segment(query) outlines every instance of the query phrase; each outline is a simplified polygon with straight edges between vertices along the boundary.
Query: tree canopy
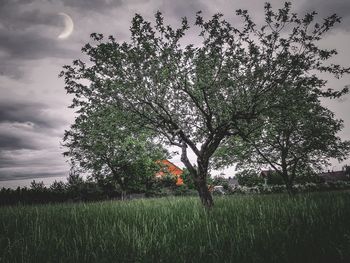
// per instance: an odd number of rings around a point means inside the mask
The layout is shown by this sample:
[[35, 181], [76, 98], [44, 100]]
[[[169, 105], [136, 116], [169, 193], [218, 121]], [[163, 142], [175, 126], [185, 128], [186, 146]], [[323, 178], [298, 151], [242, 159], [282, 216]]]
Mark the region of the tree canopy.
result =
[[243, 136], [240, 138], [232, 138], [226, 141], [224, 146], [217, 152], [215, 157], [219, 163], [228, 165], [234, 163], [238, 163], [237, 167], [244, 168], [255, 166], [259, 169], [268, 167], [276, 171], [283, 179], [289, 192], [293, 192], [292, 187], [297, 175], [303, 176], [308, 171], [318, 171], [329, 164], [329, 158], [336, 158], [340, 161], [344, 160], [348, 155], [350, 147], [350, 141], [342, 141], [338, 134], [343, 127], [343, 121], [335, 119], [334, 113], [329, 110], [322, 105], [317, 96], [313, 96], [308, 90], [302, 89], [292, 89], [288, 85], [286, 88], [278, 90], [282, 93], [276, 95], [273, 102], [275, 107], [265, 114], [258, 125], [260, 127], [248, 136]]
[[153, 177], [155, 172], [160, 168], [156, 164], [156, 160], [166, 158], [167, 152], [160, 144], [155, 142], [151, 133], [135, 126], [127, 113], [123, 113], [111, 106], [105, 107], [95, 105], [93, 110], [86, 111], [78, 116], [75, 121], [70, 130], [65, 132], [64, 143], [68, 150], [64, 154], [70, 158], [72, 163], [75, 168], [84, 172], [90, 172], [95, 179], [100, 180], [106, 179], [114, 181], [124, 191], [134, 186], [139, 182], [144, 182], [147, 177]]
[[[216, 14], [206, 21], [199, 11], [195, 17], [194, 27], [198, 29], [198, 34], [202, 41], [200, 45], [182, 44], [187, 31], [190, 27], [187, 18], [182, 18], [180, 27], [176, 29], [164, 23], [164, 18], [160, 12], [155, 13], [155, 24], [151, 24], [138, 14], [134, 16], [130, 30], [131, 36], [129, 41], [119, 42], [111, 35], [106, 40], [102, 34], [92, 34], [93, 44], [86, 44], [82, 50], [91, 60], [87, 63], [76, 59], [72, 65], [65, 66], [62, 74], [65, 78], [67, 92], [75, 95], [72, 107], [78, 107], [82, 113], [92, 105], [108, 104], [135, 115], [134, 122], [152, 131], [165, 143], [181, 147], [181, 159], [190, 173], [204, 205], [209, 207], [214, 203], [207, 187], [207, 176], [213, 160], [211, 157], [227, 138], [234, 136], [246, 136], [256, 129], [255, 125], [250, 126], [274, 105], [269, 102], [275, 93], [287, 85], [294, 89], [304, 88], [316, 96], [339, 96], [346, 91], [323, 90], [327, 82], [319, 77], [314, 72], [327, 72], [339, 77], [350, 70], [337, 65], [329, 65], [325, 62], [337, 53], [334, 49], [322, 49], [316, 45], [328, 30], [341, 20], [335, 14], [318, 23], [314, 22], [315, 13], [309, 13], [301, 18], [296, 14], [291, 12], [291, 3], [285, 3], [284, 7], [275, 11], [268, 2], [265, 6], [265, 23], [257, 27], [246, 10], [237, 10], [236, 14], [243, 19], [243, 27], [237, 28], [224, 19], [222, 14]], [[190, 161], [187, 155], [188, 148], [195, 153], [197, 159], [194, 163]]]

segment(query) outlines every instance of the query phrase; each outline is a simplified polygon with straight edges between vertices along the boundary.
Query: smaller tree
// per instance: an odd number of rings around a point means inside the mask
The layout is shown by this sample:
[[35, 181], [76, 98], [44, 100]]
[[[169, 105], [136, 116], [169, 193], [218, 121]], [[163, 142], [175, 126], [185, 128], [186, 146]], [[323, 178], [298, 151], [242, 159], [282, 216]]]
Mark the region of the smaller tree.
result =
[[[334, 114], [329, 110], [322, 106], [317, 97], [313, 96], [305, 90], [286, 87], [276, 97], [274, 104], [274, 109], [268, 112], [259, 122], [254, 124], [258, 127], [249, 137], [245, 136], [238, 140], [231, 140], [226, 142], [227, 148], [218, 155], [220, 160], [226, 160], [227, 163], [238, 162], [238, 167], [247, 167], [254, 165], [258, 168], [267, 167], [271, 168], [282, 177], [289, 193], [293, 195], [293, 185], [298, 175], [304, 176], [310, 176], [323, 167], [329, 165], [330, 158], [336, 158], [340, 161], [344, 160], [349, 153], [350, 145], [350, 141], [343, 141], [337, 135], [343, 126], [343, 122], [334, 118]], [[229, 158], [228, 153], [235, 156], [237, 158]]]
[[158, 168], [154, 161], [160, 158], [164, 158], [166, 151], [158, 144], [153, 141], [151, 134], [139, 127], [135, 128], [126, 113], [121, 112], [112, 107], [95, 106], [79, 116], [75, 121], [70, 130], [65, 132], [64, 145], [69, 149], [63, 154], [71, 158], [72, 165], [77, 167], [81, 172], [90, 173], [94, 179], [100, 182], [108, 178], [114, 182], [115, 186], [120, 188], [123, 196], [127, 190], [134, 190], [140, 187], [140, 184], [145, 184], [145, 180], [154, 175]]
[[41, 192], [46, 190], [46, 188], [43, 182], [44, 181], [35, 182], [37, 181], [33, 180], [30, 185], [30, 189], [34, 190], [35, 191]]
[[215, 176], [212, 181], [212, 185], [215, 186], [223, 186], [224, 189], [227, 190], [229, 189], [228, 179], [223, 177], [224, 176], [217, 175], [219, 176]]
[[257, 171], [253, 169], [244, 169], [236, 174], [235, 177], [237, 178], [239, 185], [251, 187], [254, 186], [265, 183], [264, 182], [264, 178], [260, 176], [259, 175]]
[[49, 190], [55, 193], [64, 193], [66, 191], [67, 187], [67, 186], [64, 182], [60, 181], [56, 181], [56, 180], [50, 185]]

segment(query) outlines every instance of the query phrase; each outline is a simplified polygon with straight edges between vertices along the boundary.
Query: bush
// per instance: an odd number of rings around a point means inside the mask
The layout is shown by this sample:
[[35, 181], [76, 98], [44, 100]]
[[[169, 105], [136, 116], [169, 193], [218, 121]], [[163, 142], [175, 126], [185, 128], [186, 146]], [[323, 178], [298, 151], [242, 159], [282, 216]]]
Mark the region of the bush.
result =
[[274, 171], [269, 171], [267, 174], [266, 181], [268, 185], [284, 185], [285, 183], [281, 175]]
[[157, 178], [158, 184], [162, 187], [176, 187], [177, 178], [173, 175], [169, 174], [165, 174], [165, 175], [159, 178]]
[[195, 186], [192, 178], [189, 172], [185, 167], [181, 176], [181, 178], [182, 178], [185, 185], [190, 189], [195, 189]]
[[229, 188], [228, 179], [225, 178], [221, 176], [216, 176], [213, 178], [212, 185], [215, 186], [223, 186], [224, 190], [228, 190]]
[[255, 170], [245, 170], [238, 172], [236, 175], [239, 185], [243, 186], [252, 187], [264, 183], [264, 179], [260, 176], [258, 174]]
[[325, 181], [324, 178], [321, 177], [315, 174], [307, 174], [303, 175], [300, 175], [296, 176], [295, 181], [296, 184], [300, 184], [313, 183], [317, 184], [326, 182]]
[[[309, 192], [320, 191], [337, 190], [341, 190], [350, 189], [350, 181], [335, 181], [337, 182], [314, 183], [297, 184], [293, 187], [296, 192]], [[265, 194], [280, 193], [287, 192], [285, 185], [264, 185], [260, 184], [255, 186], [250, 187], [244, 186], [237, 186], [229, 190], [227, 194]]]

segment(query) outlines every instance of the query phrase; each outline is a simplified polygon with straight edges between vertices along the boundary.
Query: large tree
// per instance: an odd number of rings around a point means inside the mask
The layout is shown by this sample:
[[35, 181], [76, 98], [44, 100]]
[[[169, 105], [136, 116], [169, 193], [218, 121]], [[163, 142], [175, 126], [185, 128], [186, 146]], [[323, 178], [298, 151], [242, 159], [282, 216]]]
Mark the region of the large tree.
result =
[[[82, 112], [87, 105], [110, 103], [125, 111], [131, 112], [137, 117], [135, 121], [153, 131], [165, 142], [181, 148], [181, 159], [191, 175], [203, 204], [208, 207], [214, 204], [207, 186], [207, 178], [213, 154], [220, 147], [223, 140], [231, 136], [236, 136], [244, 130], [248, 135], [251, 131], [246, 127], [257, 119], [269, 108], [269, 100], [278, 89], [287, 83], [296, 88], [303, 86], [315, 94], [324, 94], [322, 89], [327, 83], [312, 73], [316, 71], [323, 71], [341, 75], [349, 70], [336, 65], [325, 65], [325, 61], [335, 54], [334, 50], [321, 49], [315, 44], [340, 19], [335, 15], [325, 18], [321, 24], [313, 22], [314, 13], [306, 14], [303, 19], [290, 12], [291, 3], [286, 3], [284, 8], [273, 11], [269, 3], [265, 5], [265, 24], [258, 28], [245, 10], [237, 10], [237, 15], [243, 18], [243, 27], [235, 28], [218, 13], [206, 22], [199, 11], [196, 16], [194, 25], [197, 29], [202, 44], [195, 43], [185, 46], [183, 39], [186, 32], [190, 27], [186, 18], [182, 19], [180, 28], [176, 29], [164, 24], [161, 12], [156, 13], [154, 27], [137, 13], [132, 21], [130, 41], [119, 43], [112, 35], [106, 41], [101, 34], [91, 34], [95, 43], [85, 45], [83, 51], [91, 60], [87, 64], [80, 60], [74, 61], [72, 66], [66, 66], [62, 74], [65, 78], [67, 92], [75, 95], [72, 107], [79, 107]], [[197, 160], [193, 163], [188, 159], [188, 148], [195, 154]], [[333, 90], [327, 90], [328, 94], [333, 94]]]
[[64, 141], [64, 146], [68, 147], [64, 155], [69, 157], [74, 168], [85, 173], [91, 173], [92, 177], [99, 182], [108, 181], [119, 186], [123, 193], [129, 190], [134, 190], [140, 183], [145, 182], [157, 172], [159, 167], [156, 163], [157, 160], [165, 158], [167, 154], [165, 149], [159, 144], [155, 142], [154, 137], [149, 131], [134, 125], [129, 113], [121, 112], [116, 108], [112, 106], [93, 105], [87, 109], [76, 118], [75, 122], [70, 129], [65, 132]]

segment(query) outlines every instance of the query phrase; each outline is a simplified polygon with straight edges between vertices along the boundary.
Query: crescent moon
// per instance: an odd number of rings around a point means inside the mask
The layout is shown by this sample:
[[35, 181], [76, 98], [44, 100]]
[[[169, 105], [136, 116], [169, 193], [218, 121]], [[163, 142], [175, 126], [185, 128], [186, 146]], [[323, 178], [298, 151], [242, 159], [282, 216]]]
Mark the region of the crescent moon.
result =
[[70, 16], [64, 13], [58, 13], [58, 15], [63, 16], [64, 22], [64, 28], [63, 30], [58, 36], [59, 39], [64, 39], [68, 38], [73, 31], [74, 27], [74, 25], [73, 21]]

